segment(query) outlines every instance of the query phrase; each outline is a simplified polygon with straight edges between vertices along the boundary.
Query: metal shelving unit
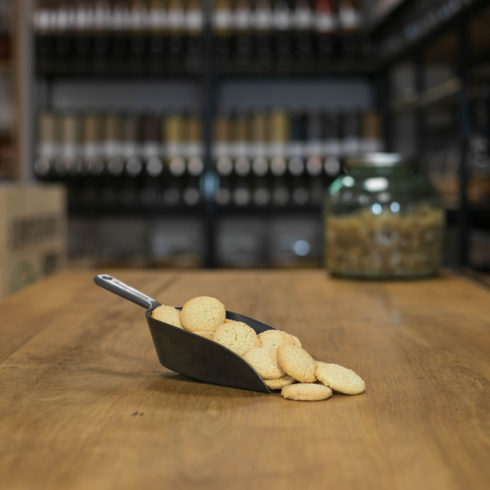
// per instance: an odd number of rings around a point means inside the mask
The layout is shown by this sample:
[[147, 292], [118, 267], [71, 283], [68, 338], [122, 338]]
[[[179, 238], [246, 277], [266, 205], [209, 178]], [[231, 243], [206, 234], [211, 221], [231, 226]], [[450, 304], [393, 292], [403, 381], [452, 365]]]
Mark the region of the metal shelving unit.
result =
[[[166, 73], [162, 70], [150, 70], [146, 73], [135, 71], [100, 70], [96, 73], [86, 73], [82, 68], [78, 71], [46, 70], [36, 73], [37, 78], [49, 87], [62, 78], [76, 80], [101, 79], [116, 80], [175, 80], [184, 79], [196, 85], [200, 93], [203, 122], [204, 171], [200, 181], [202, 203], [200, 207], [160, 207], [150, 213], [157, 215], [161, 213], [196, 213], [198, 208], [204, 224], [206, 248], [204, 262], [207, 267], [216, 267], [218, 263], [216, 255], [217, 220], [220, 216], [263, 212], [263, 208], [250, 206], [218, 206], [214, 200], [219, 179], [213, 163], [213, 125], [219, 106], [218, 93], [223, 84], [236, 81], [246, 83], [264, 79], [297, 81], [307, 78], [319, 80], [332, 79], [366, 79], [375, 93], [375, 104], [383, 116], [385, 149], [393, 149], [393, 119], [401, 114], [414, 113], [418, 125], [417, 147], [422, 151], [425, 128], [425, 112], [448, 101], [459, 106], [459, 144], [461, 156], [459, 168], [460, 208], [458, 212], [459, 243], [458, 266], [468, 266], [468, 233], [471, 213], [469, 207], [467, 192], [468, 181], [469, 109], [469, 46], [467, 22], [488, 3], [481, 0], [439, 0], [430, 3], [422, 0], [392, 2], [384, 16], [376, 19], [364, 32], [364, 39], [374, 42], [378, 56], [361, 63], [351, 62], [333, 62], [328, 66], [304, 67], [290, 71], [272, 70], [266, 73], [240, 69], [226, 71], [217, 63], [214, 55], [216, 39], [212, 24], [213, 0], [202, 1], [203, 26], [200, 36], [202, 52], [201, 67], [193, 71], [185, 70]], [[424, 66], [423, 54], [428, 44], [451, 30], [456, 30], [458, 34], [459, 63], [456, 76], [433, 87], [426, 87], [423, 74]], [[390, 81], [389, 73], [396, 65], [407, 60], [416, 60], [417, 91], [412, 99], [394, 103], [389, 96], [394, 91]], [[272, 208], [270, 213], [287, 213], [298, 211], [320, 215], [320, 208], [316, 206], [288, 206]], [[93, 211], [73, 208], [74, 212], [84, 215], [103, 212], [111, 215], [114, 210], [97, 210]], [[135, 208], [119, 211], [128, 215], [138, 213]], [[417, 19], [428, 18], [417, 30], [415, 26]], [[337, 33], [338, 39], [342, 39], [342, 33]]]

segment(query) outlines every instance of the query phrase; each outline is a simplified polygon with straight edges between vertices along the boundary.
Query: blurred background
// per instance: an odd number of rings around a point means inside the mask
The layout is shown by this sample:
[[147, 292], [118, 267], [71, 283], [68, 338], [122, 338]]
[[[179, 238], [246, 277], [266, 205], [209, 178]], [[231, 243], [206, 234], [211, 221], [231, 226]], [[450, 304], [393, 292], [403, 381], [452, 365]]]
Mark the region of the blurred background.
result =
[[473, 273], [489, 273], [490, 253], [490, 4], [484, 0], [111, 0], [0, 0], [0, 251], [1, 297], [63, 266], [116, 267], [322, 267], [323, 255], [323, 202], [328, 185], [345, 171], [346, 158], [374, 151], [394, 151], [415, 160], [418, 170], [430, 179], [444, 199], [447, 226], [444, 265]]

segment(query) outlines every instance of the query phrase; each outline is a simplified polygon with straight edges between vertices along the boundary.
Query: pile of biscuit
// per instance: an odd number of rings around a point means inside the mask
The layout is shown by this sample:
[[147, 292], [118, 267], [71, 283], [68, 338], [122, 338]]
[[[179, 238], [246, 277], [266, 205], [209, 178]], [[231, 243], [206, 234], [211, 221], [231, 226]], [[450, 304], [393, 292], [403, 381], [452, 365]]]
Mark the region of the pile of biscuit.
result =
[[281, 395], [286, 399], [311, 401], [329, 399], [332, 395], [332, 390], [340, 393], [352, 395], [359, 394], [365, 391], [365, 383], [355, 372], [336, 364], [315, 361], [309, 353], [303, 349], [300, 340], [295, 336], [279, 330], [268, 330], [256, 335], [255, 330], [245, 323], [227, 319], [225, 306], [217, 299], [205, 295], [188, 300], [180, 311], [173, 307], [162, 305], [153, 310], [152, 316], [159, 320], [210, 339], [228, 348], [248, 362], [263, 379], [265, 384], [272, 390], [281, 390]]

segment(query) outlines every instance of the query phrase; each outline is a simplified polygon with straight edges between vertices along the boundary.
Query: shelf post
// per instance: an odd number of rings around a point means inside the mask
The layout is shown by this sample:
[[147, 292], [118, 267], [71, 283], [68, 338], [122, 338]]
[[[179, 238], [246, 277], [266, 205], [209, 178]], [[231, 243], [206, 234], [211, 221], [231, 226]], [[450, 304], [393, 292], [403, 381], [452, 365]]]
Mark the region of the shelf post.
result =
[[468, 266], [468, 251], [470, 227], [469, 223], [468, 200], [467, 192], [470, 173], [468, 155], [469, 157], [469, 143], [470, 127], [468, 85], [468, 66], [470, 53], [468, 27], [466, 17], [461, 17], [459, 25], [458, 40], [459, 44], [458, 63], [458, 70], [461, 83], [461, 88], [459, 96], [459, 142], [460, 152], [459, 175], [459, 212], [458, 225], [459, 231], [458, 264], [461, 268]]

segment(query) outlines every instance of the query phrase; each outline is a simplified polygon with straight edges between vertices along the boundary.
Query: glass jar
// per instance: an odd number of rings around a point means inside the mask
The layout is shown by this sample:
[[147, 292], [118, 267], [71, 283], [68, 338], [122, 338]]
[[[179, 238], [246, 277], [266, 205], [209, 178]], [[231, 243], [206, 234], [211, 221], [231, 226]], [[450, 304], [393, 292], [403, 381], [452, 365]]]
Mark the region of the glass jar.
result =
[[339, 177], [330, 186], [326, 201], [325, 224], [326, 264], [329, 273], [335, 276], [372, 279], [414, 278], [434, 275], [441, 266], [445, 217], [443, 205], [434, 187], [422, 176], [414, 172], [410, 165], [397, 154], [373, 153], [348, 161], [348, 174]]

